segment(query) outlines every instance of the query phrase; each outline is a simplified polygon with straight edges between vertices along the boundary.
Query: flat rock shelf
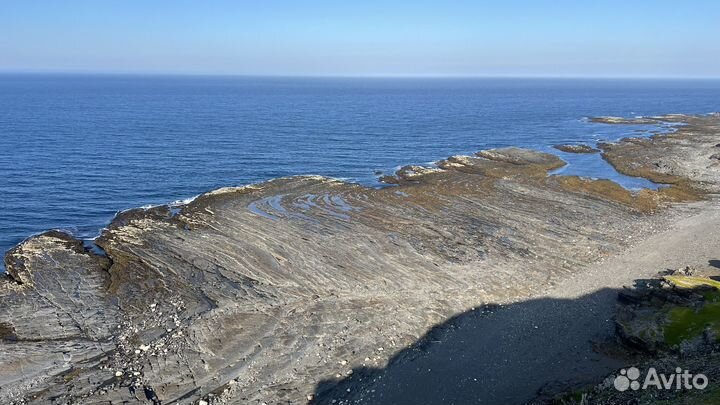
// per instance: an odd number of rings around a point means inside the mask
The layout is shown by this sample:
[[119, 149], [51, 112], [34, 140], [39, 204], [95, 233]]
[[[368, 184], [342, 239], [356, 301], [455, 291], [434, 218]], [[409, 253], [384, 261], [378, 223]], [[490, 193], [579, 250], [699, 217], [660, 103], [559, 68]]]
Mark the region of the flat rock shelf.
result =
[[599, 146], [604, 158], [624, 174], [643, 177], [669, 185], [657, 190], [629, 191], [609, 181], [546, 174], [565, 164], [554, 155], [518, 148], [489, 149], [472, 156], [453, 156], [432, 167], [403, 167], [385, 188], [370, 188], [316, 176], [289, 177], [243, 187], [225, 188], [206, 193], [179, 209], [167, 206], [127, 211], [117, 216], [96, 241], [106, 254], [98, 256], [70, 235], [54, 230], [28, 239], [5, 256], [7, 275], [0, 282], [0, 398], [2, 403], [255, 403], [331, 402], [322, 394], [357, 367], [383, 367], [394, 354], [417, 341], [428, 329], [459, 313], [486, 304], [505, 304], [540, 296], [558, 282], [583, 272], [585, 266], [612, 256], [684, 215], [684, 203], [709, 198], [720, 190], [720, 161], [711, 158], [720, 142], [720, 114], [698, 116], [668, 115], [651, 120], [684, 123], [675, 133]]

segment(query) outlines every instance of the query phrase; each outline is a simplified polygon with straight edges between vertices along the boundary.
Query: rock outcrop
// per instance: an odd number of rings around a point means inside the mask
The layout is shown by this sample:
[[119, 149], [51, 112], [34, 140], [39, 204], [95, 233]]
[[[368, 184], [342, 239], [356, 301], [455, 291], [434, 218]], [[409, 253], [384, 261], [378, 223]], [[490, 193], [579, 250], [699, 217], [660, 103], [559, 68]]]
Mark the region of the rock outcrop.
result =
[[657, 280], [650, 280], [640, 287], [620, 293], [621, 306], [616, 320], [618, 336], [626, 345], [651, 354], [656, 354], [665, 352], [686, 354], [705, 350], [712, 351], [720, 347], [720, 282], [711, 278], [688, 275], [685, 268]]
[[564, 152], [569, 153], [587, 154], [596, 153], [600, 152], [600, 150], [591, 146], [583, 144], [561, 144], [559, 145], [555, 145], [554, 148]]

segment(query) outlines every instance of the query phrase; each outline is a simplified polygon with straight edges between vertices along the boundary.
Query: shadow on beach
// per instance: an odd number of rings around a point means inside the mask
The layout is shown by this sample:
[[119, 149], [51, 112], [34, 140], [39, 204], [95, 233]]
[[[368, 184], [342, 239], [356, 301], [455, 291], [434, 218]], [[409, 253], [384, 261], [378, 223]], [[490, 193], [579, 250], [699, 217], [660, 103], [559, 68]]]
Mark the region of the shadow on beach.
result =
[[445, 404], [522, 404], [535, 398], [540, 394], [549, 395], [587, 384], [595, 384], [628, 362], [627, 354], [615, 345], [615, 324], [613, 320], [619, 289], [601, 289], [591, 294], [572, 299], [540, 298], [503, 306], [487, 305], [460, 314], [433, 328], [415, 343], [396, 354], [385, 368], [359, 367], [345, 379], [321, 381], [316, 387], [313, 404]]

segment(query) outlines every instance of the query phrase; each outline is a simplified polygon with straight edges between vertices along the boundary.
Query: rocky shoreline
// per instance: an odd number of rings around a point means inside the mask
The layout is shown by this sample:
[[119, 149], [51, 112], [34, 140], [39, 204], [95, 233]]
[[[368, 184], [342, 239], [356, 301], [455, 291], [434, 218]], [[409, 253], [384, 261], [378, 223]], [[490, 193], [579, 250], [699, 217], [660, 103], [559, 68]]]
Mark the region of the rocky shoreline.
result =
[[326, 391], [360, 367], [383, 367], [394, 354], [417, 341], [429, 328], [465, 310], [487, 304], [513, 303], [540, 295], [564, 279], [582, 272], [585, 265], [610, 257], [688, 213], [681, 203], [701, 200], [720, 191], [720, 161], [711, 158], [720, 142], [720, 115], [654, 117], [653, 121], [685, 124], [672, 134], [599, 145], [605, 159], [623, 173], [669, 184], [658, 190], [627, 191], [613, 182], [546, 174], [564, 163], [554, 155], [516, 148], [481, 151], [475, 156], [454, 156], [438, 163], [436, 168], [406, 166], [385, 181], [398, 186], [374, 189], [316, 176], [284, 178], [246, 187], [226, 188], [204, 194], [178, 210], [167, 206], [127, 211], [117, 216], [97, 240], [105, 256], [88, 251], [72, 236], [55, 231], [32, 237], [9, 252], [5, 259], [7, 274], [0, 286], [0, 403], [274, 403], [331, 402], [317, 386], [322, 380]]
[[561, 144], [559, 145], [554, 145], [553, 147], [563, 152], [569, 153], [586, 154], [591, 154], [600, 152], [600, 150], [591, 146], [583, 144]]

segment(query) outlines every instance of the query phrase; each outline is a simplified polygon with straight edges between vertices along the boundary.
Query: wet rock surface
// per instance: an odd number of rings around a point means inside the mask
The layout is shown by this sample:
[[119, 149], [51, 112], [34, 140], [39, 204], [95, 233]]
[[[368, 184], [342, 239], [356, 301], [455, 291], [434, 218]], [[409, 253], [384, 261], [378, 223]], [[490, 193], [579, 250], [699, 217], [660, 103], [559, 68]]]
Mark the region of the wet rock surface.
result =
[[607, 160], [623, 170], [673, 182], [672, 191], [645, 191], [641, 198], [589, 180], [569, 181], [563, 176], [546, 176], [564, 163], [553, 155], [516, 148], [483, 151], [474, 156], [454, 156], [438, 163], [436, 168], [404, 167], [391, 179], [395, 186], [373, 189], [316, 176], [284, 178], [250, 186], [225, 188], [202, 195], [179, 210], [162, 207], [120, 213], [96, 242], [107, 254], [101, 257], [83, 248], [82, 243], [61, 232], [50, 232], [28, 239], [5, 256], [8, 275], [0, 284], [0, 403], [198, 403], [304, 403], [313, 398], [317, 382], [347, 375], [357, 365], [383, 366], [394, 352], [416, 341], [428, 328], [462, 311], [488, 303], [510, 302], [536, 295], [590, 263], [622, 250], [632, 239], [669, 220], [666, 214], [647, 215], [646, 205], [657, 209], [717, 189], [720, 169], [708, 163], [709, 145], [718, 143], [720, 116], [682, 117], [687, 124], [672, 135], [652, 138], [641, 145], [629, 140], [603, 148]]
[[554, 148], [564, 152], [571, 153], [582, 153], [580, 154], [596, 153], [600, 152], [600, 150], [591, 146], [582, 144], [562, 144], [558, 145], [555, 145]]
[[693, 187], [698, 187], [707, 192], [716, 193], [720, 190], [717, 180], [719, 163], [710, 158], [717, 150], [713, 148], [717, 143], [715, 138], [720, 118], [717, 113], [705, 116], [668, 115], [665, 119], [669, 122], [686, 124], [670, 135], [656, 135], [646, 138], [628, 138], [617, 144], [602, 144], [598, 146], [603, 150], [602, 156], [620, 172], [627, 175], [647, 178], [655, 182], [676, 185], [678, 189], [683, 188], [691, 180]]

